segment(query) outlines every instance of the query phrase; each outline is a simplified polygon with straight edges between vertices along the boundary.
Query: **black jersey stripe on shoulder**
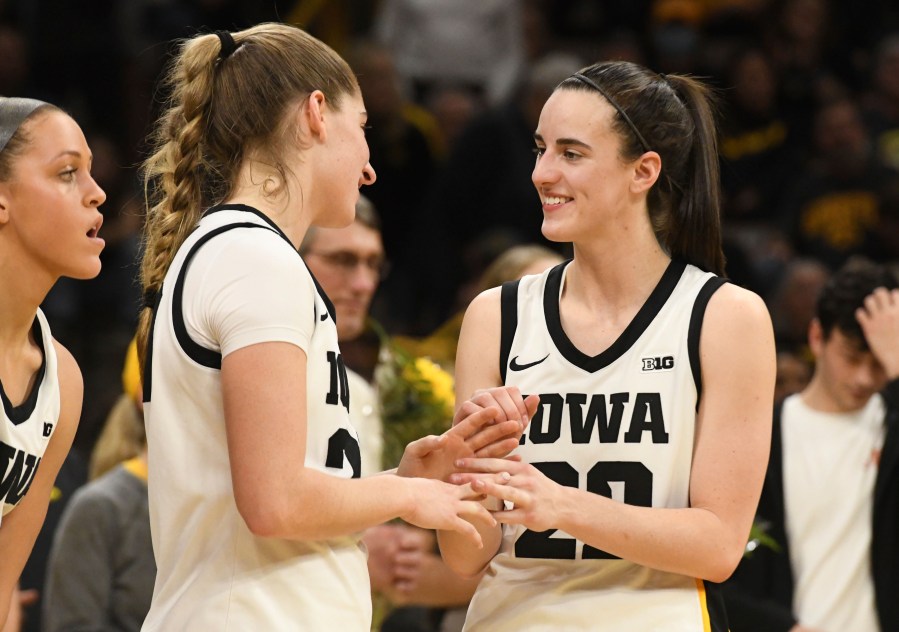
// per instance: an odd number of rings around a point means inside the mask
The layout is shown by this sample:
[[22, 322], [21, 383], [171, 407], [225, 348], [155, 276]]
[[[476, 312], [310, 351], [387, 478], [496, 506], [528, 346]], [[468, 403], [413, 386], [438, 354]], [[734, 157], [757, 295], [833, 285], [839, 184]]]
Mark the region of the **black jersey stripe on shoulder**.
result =
[[[32, 334], [36, 343], [40, 350], [42, 357], [40, 366], [27, 397], [20, 405], [14, 407], [0, 382], [0, 395], [6, 416], [14, 425], [19, 425], [29, 419], [33, 413], [36, 406], [40, 389], [46, 372], [47, 352], [41, 326], [36, 314], [32, 326]], [[46, 343], [52, 345], [52, 339]]]
[[657, 315], [673, 292], [686, 267], [686, 263], [682, 261], [672, 260], [648, 298], [634, 318], [615, 341], [606, 350], [595, 356], [589, 356], [578, 349], [571, 341], [562, 329], [559, 307], [560, 290], [565, 266], [569, 264], [570, 260], [558, 265], [551, 270], [547, 279], [543, 299], [545, 317], [547, 328], [556, 347], [566, 360], [584, 370], [593, 373], [611, 364], [625, 353], [639, 338]]
[[501, 287], [501, 329], [499, 366], [502, 384], [505, 384], [511, 348], [518, 323], [518, 298], [519, 280], [504, 282]]
[[142, 399], [144, 403], [150, 403], [152, 394], [152, 371], [154, 331], [160, 304], [162, 297], [162, 290], [160, 289], [156, 294], [151, 310], [151, 320], [148, 333], [144, 357], [143, 369], [141, 379]]
[[203, 217], [222, 211], [238, 211], [252, 214], [263, 220], [268, 226], [293, 246], [293, 245], [286, 233], [269, 217], [257, 209], [248, 205], [242, 204], [223, 204], [211, 207], [203, 213]]
[[688, 355], [697, 395], [697, 408], [698, 408], [702, 390], [700, 357], [699, 352], [699, 346], [701, 330], [707, 305], [712, 295], [728, 281], [718, 276], [708, 279], [700, 290], [693, 305], [688, 331]]
[[211, 230], [196, 241], [188, 252], [180, 269], [175, 282], [172, 299], [172, 322], [176, 338], [183, 351], [195, 362], [205, 367], [220, 370], [222, 357], [220, 352], [204, 347], [192, 339], [188, 333], [183, 314], [183, 294], [186, 275], [192, 260], [201, 247], [213, 238], [225, 232], [238, 228], [254, 228], [272, 231], [270, 227], [251, 222], [240, 222], [225, 225]]
[[[336, 311], [332, 302], [324, 290], [311, 270], [303, 258], [303, 262], [312, 279], [317, 292], [322, 299], [326, 307], [328, 313], [335, 325], [337, 321]], [[318, 319], [318, 313], [313, 316]]]

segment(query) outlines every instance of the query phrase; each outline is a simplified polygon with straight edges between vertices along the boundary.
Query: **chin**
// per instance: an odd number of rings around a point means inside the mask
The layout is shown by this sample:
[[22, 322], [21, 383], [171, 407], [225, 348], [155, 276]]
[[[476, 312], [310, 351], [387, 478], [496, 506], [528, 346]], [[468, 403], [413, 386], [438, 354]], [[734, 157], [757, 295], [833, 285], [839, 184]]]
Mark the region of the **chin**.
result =
[[89, 280], [98, 276], [101, 270], [101, 264], [98, 257], [96, 260], [90, 263], [68, 271], [61, 275], [67, 277], [78, 280]]

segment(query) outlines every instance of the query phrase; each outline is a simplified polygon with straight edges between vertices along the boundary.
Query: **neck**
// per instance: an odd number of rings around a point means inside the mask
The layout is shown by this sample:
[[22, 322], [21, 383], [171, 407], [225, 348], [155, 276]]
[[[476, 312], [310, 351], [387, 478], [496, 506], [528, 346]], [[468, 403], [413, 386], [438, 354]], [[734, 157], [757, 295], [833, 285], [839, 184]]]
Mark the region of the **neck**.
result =
[[238, 174], [237, 183], [227, 203], [244, 204], [254, 207], [271, 219], [290, 239], [294, 247], [298, 249], [311, 223], [311, 216], [304, 210], [303, 201], [310, 188], [301, 184], [309, 179], [301, 179], [303, 174], [294, 174], [285, 181], [282, 177], [269, 167], [262, 166], [256, 161], [247, 161]]
[[843, 414], [855, 412], [862, 409], [868, 402], [868, 400], [856, 407], [849, 407], [844, 403], [840, 402], [838, 398], [834, 397], [830, 390], [820, 375], [816, 372], [812, 377], [806, 388], [801, 391], [800, 396], [804, 404], [813, 410], [824, 413]]
[[588, 243], [574, 243], [574, 259], [567, 273], [566, 290], [603, 309], [619, 309], [635, 303], [642, 304], [658, 282], [670, 262], [670, 258], [662, 249], [647, 222], [645, 229], [636, 231], [631, 239], [621, 239], [629, 233], [626, 226], [621, 232], [605, 235]]
[[44, 272], [40, 266], [17, 253], [14, 248], [6, 248], [6, 244], [0, 244], [0, 295], [5, 299], [0, 301], [0, 349], [13, 351], [21, 348], [23, 343], [28, 344], [29, 335], [37, 310], [56, 280]]

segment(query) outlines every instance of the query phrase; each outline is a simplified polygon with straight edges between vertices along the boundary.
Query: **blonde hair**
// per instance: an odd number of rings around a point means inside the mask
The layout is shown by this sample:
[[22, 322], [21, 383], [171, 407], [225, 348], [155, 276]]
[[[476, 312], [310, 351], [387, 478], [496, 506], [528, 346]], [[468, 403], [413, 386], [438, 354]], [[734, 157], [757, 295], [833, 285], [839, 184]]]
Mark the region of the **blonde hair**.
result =
[[170, 94], [167, 108], [159, 120], [152, 138], [152, 153], [143, 166], [148, 211], [145, 226], [145, 250], [140, 272], [145, 298], [137, 335], [139, 355], [143, 359], [150, 324], [152, 300], [158, 292], [175, 253], [198, 222], [204, 209], [228, 199], [245, 158], [251, 151], [280, 174], [282, 186], [288, 170], [283, 161], [286, 140], [296, 137], [288, 128], [288, 111], [300, 98], [321, 89], [333, 107], [339, 109], [343, 96], [359, 92], [358, 84], [349, 66], [327, 45], [296, 27], [267, 22], [233, 34], [234, 49], [222, 50], [227, 35], [205, 34], [184, 41], [164, 80]]
[[146, 437], [143, 417], [133, 398], [127, 394], [121, 394], [107, 416], [101, 433], [92, 451], [89, 466], [89, 479], [95, 479], [113, 468], [120, 463], [141, 454], [146, 442]]

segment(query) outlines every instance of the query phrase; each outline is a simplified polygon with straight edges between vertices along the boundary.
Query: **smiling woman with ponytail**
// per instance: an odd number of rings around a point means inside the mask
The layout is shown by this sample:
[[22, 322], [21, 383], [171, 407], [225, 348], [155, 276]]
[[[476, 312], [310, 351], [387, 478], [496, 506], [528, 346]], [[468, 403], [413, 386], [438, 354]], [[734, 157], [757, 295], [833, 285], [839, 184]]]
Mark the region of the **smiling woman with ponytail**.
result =
[[716, 136], [710, 91], [688, 76], [662, 75], [630, 62], [604, 62], [589, 66], [561, 82], [544, 106], [534, 137], [537, 156], [532, 178], [543, 205], [543, 234], [552, 241], [573, 242], [574, 258], [550, 270], [481, 294], [470, 306], [463, 323], [456, 365], [457, 401], [480, 389], [502, 385], [540, 394], [541, 405], [513, 459], [464, 459], [456, 482], [467, 482], [490, 497], [486, 503], [505, 528], [481, 528], [483, 548], [476, 549], [450, 531], [439, 534], [446, 562], [460, 573], [475, 574], [488, 567], [469, 609], [465, 629], [497, 632], [552, 629], [629, 630], [726, 630], [726, 617], [715, 584], [730, 576], [742, 556], [761, 488], [769, 442], [775, 366], [771, 325], [762, 299], [723, 280]]

